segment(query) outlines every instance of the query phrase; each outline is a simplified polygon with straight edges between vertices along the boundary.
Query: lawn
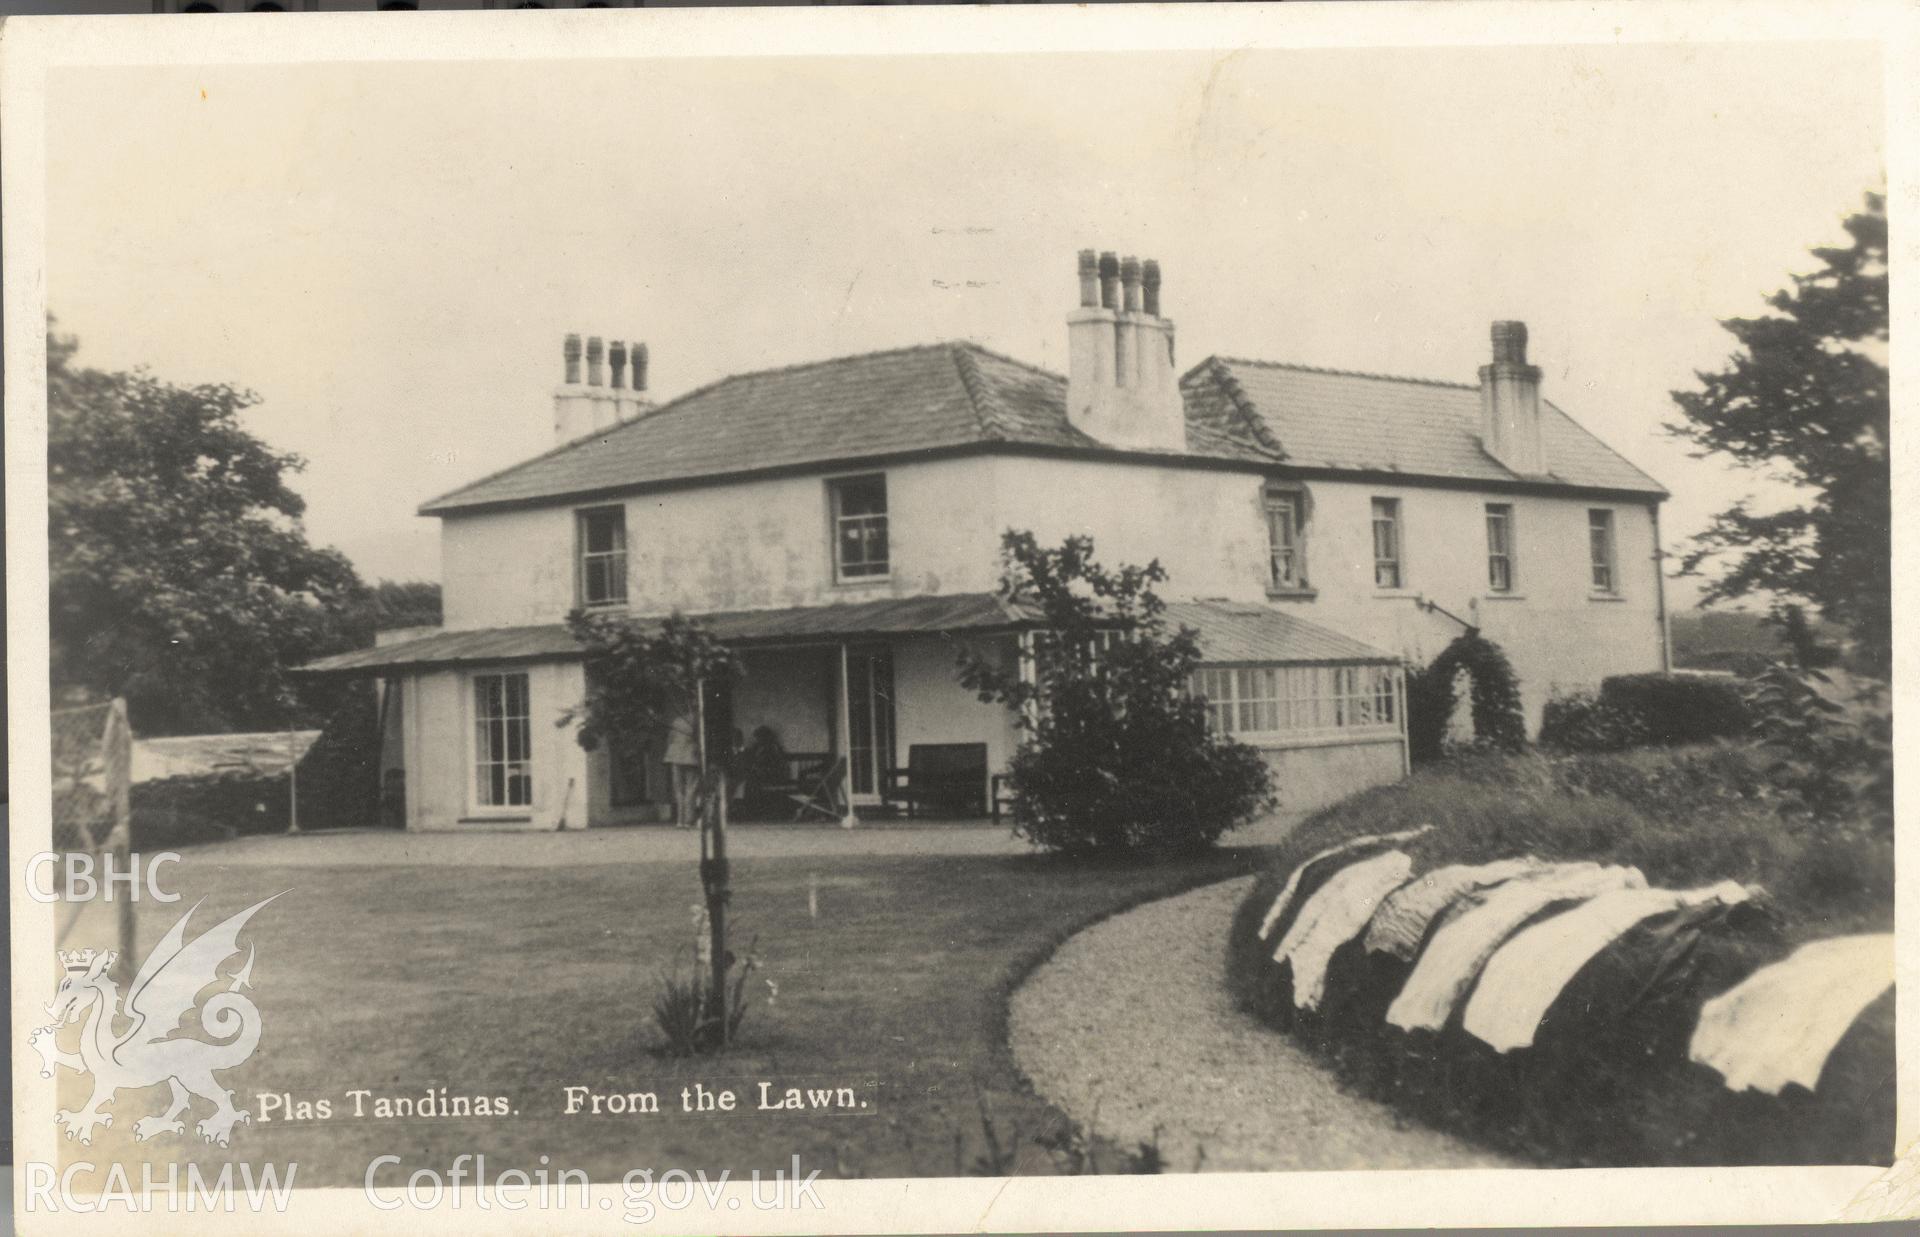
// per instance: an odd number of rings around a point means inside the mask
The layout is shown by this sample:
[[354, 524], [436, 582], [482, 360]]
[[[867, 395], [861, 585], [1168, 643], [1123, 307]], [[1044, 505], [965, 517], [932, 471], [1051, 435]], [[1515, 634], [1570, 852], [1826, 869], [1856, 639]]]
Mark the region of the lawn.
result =
[[[1347, 1083], [1433, 1122], [1515, 1154], [1562, 1165], [1887, 1162], [1893, 1150], [1893, 993], [1871, 1004], [1833, 1054], [1814, 1094], [1793, 1086], [1779, 1098], [1729, 1092], [1710, 1069], [1686, 1061], [1686, 1046], [1703, 1000], [1811, 939], [1893, 930], [1893, 838], [1861, 825], [1816, 823], [1771, 791], [1763, 774], [1765, 755], [1750, 746], [1727, 744], [1615, 755], [1484, 757], [1441, 762], [1400, 783], [1357, 795], [1307, 820], [1285, 840], [1235, 918], [1228, 960], [1228, 984], [1244, 1007], [1322, 1052]], [[1764, 891], [1746, 912], [1701, 938], [1691, 956], [1654, 986], [1662, 945], [1645, 927], [1634, 929], [1583, 969], [1546, 1014], [1534, 1046], [1501, 1057], [1459, 1028], [1459, 1013], [1440, 1034], [1402, 1032], [1383, 1021], [1387, 1005], [1406, 978], [1408, 965], [1349, 941], [1328, 971], [1328, 1000], [1316, 1014], [1301, 1013], [1257, 928], [1291, 870], [1320, 849], [1347, 838], [1421, 826], [1435, 828], [1405, 845], [1418, 874], [1450, 863], [1476, 863], [1522, 855], [1634, 865], [1653, 886], [1685, 890], [1730, 878]]]
[[[400, 1155], [397, 1174], [483, 1152], [492, 1173], [509, 1166], [583, 1169], [597, 1182], [633, 1169], [790, 1169], [792, 1157], [828, 1176], [957, 1175], [985, 1152], [981, 1104], [1003, 1141], [1020, 1132], [1019, 1172], [1049, 1172], [1052, 1161], [1032, 1140], [1065, 1120], [1024, 1086], [1005, 1046], [1006, 997], [1021, 977], [1073, 931], [1131, 904], [1258, 869], [1267, 852], [1254, 847], [1154, 865], [1078, 867], [1041, 856], [883, 856], [745, 860], [735, 864], [736, 949], [755, 941], [750, 1011], [736, 1049], [717, 1059], [675, 1060], [656, 1056], [651, 1006], [662, 972], [689, 964], [698, 884], [690, 864], [645, 862], [574, 867], [220, 867], [188, 857], [179, 867], [180, 905], [141, 904], [140, 945], [145, 950], [193, 898], [206, 897], [194, 930], [276, 892], [289, 891], [252, 920], [255, 991], [265, 1028], [256, 1054], [223, 1077], [256, 1121], [238, 1129], [228, 1152], [171, 1135], [131, 1151], [131, 1121], [163, 1105], [165, 1090], [121, 1094], [115, 1123], [81, 1159], [298, 1162], [300, 1185], [358, 1185], [375, 1156]], [[355, 1118], [349, 1090], [380, 1096], [507, 1096], [516, 1114], [505, 1117]], [[806, 1089], [852, 1087], [865, 1108], [756, 1112], [759, 1081]], [[605, 1093], [654, 1092], [660, 1111], [651, 1115], [565, 1114], [565, 1086]], [[736, 1112], [683, 1113], [680, 1090], [697, 1082], [738, 1093]], [[268, 1093], [332, 1107], [328, 1120], [260, 1121]]]

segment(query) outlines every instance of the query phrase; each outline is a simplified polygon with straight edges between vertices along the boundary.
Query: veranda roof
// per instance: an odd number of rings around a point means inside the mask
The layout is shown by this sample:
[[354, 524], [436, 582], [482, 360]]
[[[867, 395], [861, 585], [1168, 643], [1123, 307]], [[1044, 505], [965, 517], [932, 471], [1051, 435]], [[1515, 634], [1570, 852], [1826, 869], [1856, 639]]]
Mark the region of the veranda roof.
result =
[[1174, 624], [1192, 627], [1199, 632], [1203, 665], [1258, 665], [1297, 663], [1397, 663], [1403, 659], [1281, 609], [1259, 603], [1220, 601], [1168, 602], [1167, 615]]
[[[721, 642], [738, 647], [835, 644], [850, 640], [945, 632], [981, 635], [1014, 632], [1035, 626], [1036, 614], [988, 592], [888, 599], [848, 604], [692, 615]], [[1315, 662], [1392, 663], [1400, 659], [1288, 613], [1256, 603], [1195, 601], [1168, 603], [1168, 618], [1199, 631], [1206, 664], [1265, 664]], [[304, 673], [371, 675], [462, 665], [582, 659], [585, 651], [562, 624], [439, 632], [408, 641], [334, 655], [297, 667]]]

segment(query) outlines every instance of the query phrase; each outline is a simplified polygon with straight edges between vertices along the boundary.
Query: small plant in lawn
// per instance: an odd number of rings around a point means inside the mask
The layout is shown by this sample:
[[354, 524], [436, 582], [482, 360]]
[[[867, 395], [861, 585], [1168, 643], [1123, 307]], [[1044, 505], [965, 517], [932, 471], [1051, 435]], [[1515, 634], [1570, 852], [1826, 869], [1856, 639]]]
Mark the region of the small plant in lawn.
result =
[[[1069, 1120], [1034, 1138], [1031, 1143], [1046, 1153], [1057, 1175], [1096, 1175], [1117, 1170], [1118, 1175], [1152, 1175], [1165, 1171], [1166, 1161], [1160, 1147], [1161, 1127], [1156, 1125], [1150, 1137], [1129, 1148], [1112, 1143], [1097, 1132], [1098, 1106], [1086, 1124]], [[1020, 1166], [1023, 1138], [1017, 1125], [1004, 1137], [989, 1109], [984, 1092], [975, 1093], [982, 1135], [982, 1150], [969, 1161], [965, 1155], [966, 1138], [956, 1126], [953, 1139], [955, 1168], [959, 1174], [979, 1176], [1011, 1176]]]
[[[1102, 1152], [1117, 1156], [1118, 1162], [1107, 1161], [1107, 1175], [1156, 1175], [1166, 1171], [1166, 1161], [1160, 1146], [1162, 1127], [1156, 1125], [1148, 1139], [1140, 1141], [1130, 1148], [1111, 1144], [1097, 1133], [1093, 1123], [1097, 1118], [1097, 1110], [1088, 1123], [1069, 1122], [1063, 1127], [1034, 1141], [1048, 1152], [1059, 1175], [1102, 1175]], [[1198, 1154], [1204, 1160], [1204, 1149]]]
[[1167, 578], [1158, 562], [1109, 570], [1094, 562], [1091, 537], [1070, 537], [1057, 549], [1041, 548], [1030, 533], [1009, 531], [1002, 539], [1006, 566], [1000, 594], [1014, 605], [1039, 611], [1041, 625], [1032, 635], [1031, 675], [968, 651], [961, 654], [961, 681], [984, 701], [1008, 704], [1026, 738], [1009, 763], [1015, 831], [1041, 846], [1072, 855], [1176, 853], [1202, 849], [1274, 802], [1268, 769], [1255, 749], [1209, 730], [1205, 700], [1189, 690], [1200, 656], [1195, 630], [1170, 630], [1154, 586]]
[[[751, 954], [731, 970], [727, 1002], [720, 1006], [712, 1000], [710, 988], [715, 970], [696, 954], [693, 965], [682, 972], [678, 967], [661, 974], [653, 1006], [655, 1022], [663, 1040], [659, 1050], [664, 1056], [679, 1057], [712, 1054], [734, 1040], [744, 1021], [749, 1003], [744, 999], [748, 978], [758, 966]], [[714, 1012], [717, 1007], [725, 1010], [724, 1036], [721, 1022]]]

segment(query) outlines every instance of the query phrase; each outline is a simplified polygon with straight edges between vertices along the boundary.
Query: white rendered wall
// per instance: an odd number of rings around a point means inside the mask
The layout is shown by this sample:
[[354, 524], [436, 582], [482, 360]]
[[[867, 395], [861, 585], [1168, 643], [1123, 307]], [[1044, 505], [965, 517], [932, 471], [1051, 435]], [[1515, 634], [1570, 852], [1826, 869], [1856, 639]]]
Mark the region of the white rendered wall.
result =
[[[555, 725], [562, 711], [583, 699], [584, 681], [579, 663], [549, 663], [424, 672], [405, 679], [408, 823], [412, 829], [446, 829], [498, 821], [549, 829], [557, 826], [563, 811], [569, 828], [586, 826], [588, 784], [586, 754], [578, 745], [575, 728]], [[472, 675], [499, 672], [525, 672], [529, 677], [530, 726], [534, 802], [526, 809], [478, 810], [472, 801], [474, 783]]]
[[[625, 500], [629, 608], [637, 613], [720, 611], [828, 604], [923, 594], [990, 591], [997, 578], [994, 458], [974, 457], [887, 467], [891, 574], [882, 580], [843, 584], [834, 582], [828, 484], [823, 476], [778, 478], [643, 495]], [[550, 508], [450, 517], [443, 521], [442, 544], [445, 626], [450, 629], [557, 623], [575, 603], [573, 504]]]
[[[1262, 477], [1254, 473], [1005, 455], [895, 465], [887, 469], [891, 576], [850, 586], [833, 582], [827, 483], [821, 476], [774, 479], [646, 495], [626, 500], [630, 610], [641, 613], [716, 611], [828, 604], [924, 594], [990, 591], [997, 585], [999, 537], [1006, 528], [1029, 529], [1045, 544], [1089, 532], [1104, 563], [1161, 561], [1170, 573], [1163, 593], [1170, 598], [1268, 599]], [[1462, 631], [1460, 623], [1416, 606], [1422, 596], [1483, 629], [1515, 662], [1531, 727], [1551, 692], [1592, 686], [1608, 674], [1660, 669], [1662, 650], [1652, 523], [1646, 504], [1343, 481], [1311, 481], [1305, 539], [1310, 597], [1274, 598], [1272, 604], [1421, 664]], [[446, 627], [453, 629], [558, 622], [574, 602], [573, 506], [448, 518], [443, 533]], [[1402, 588], [1382, 591], [1373, 585], [1370, 500], [1399, 498], [1402, 530]], [[1489, 500], [1513, 505], [1517, 585], [1509, 597], [1488, 591], [1484, 510]], [[1614, 511], [1617, 591], [1605, 598], [1590, 589], [1586, 512], [1602, 506]]]

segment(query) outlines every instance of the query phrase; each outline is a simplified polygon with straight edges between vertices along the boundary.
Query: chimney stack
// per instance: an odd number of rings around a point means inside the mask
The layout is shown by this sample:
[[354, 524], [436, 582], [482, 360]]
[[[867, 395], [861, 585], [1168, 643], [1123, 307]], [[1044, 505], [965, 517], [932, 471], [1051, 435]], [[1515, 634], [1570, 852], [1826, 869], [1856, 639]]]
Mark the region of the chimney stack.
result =
[[[566, 443], [603, 431], [643, 414], [651, 408], [644, 395], [647, 378], [647, 352], [644, 344], [613, 341], [610, 346], [599, 336], [584, 337], [578, 333], [567, 333], [563, 342], [563, 382], [554, 392], [554, 430], [556, 442]], [[584, 376], [581, 363], [583, 351], [586, 362]], [[625, 376], [631, 366], [631, 380]]]
[[1159, 316], [1161, 274], [1158, 262], [1119, 257], [1112, 251], [1081, 250], [1078, 255], [1079, 305], [1069, 316], [1068, 416], [1072, 424], [1095, 439], [1113, 446], [1176, 452], [1186, 450], [1185, 407], [1173, 371], [1173, 323]]
[[1548, 470], [1542, 441], [1540, 403], [1541, 370], [1527, 362], [1528, 330], [1522, 321], [1495, 321], [1491, 326], [1492, 363], [1478, 369], [1482, 412], [1481, 439], [1487, 452], [1513, 472], [1528, 476], [1545, 475]]

